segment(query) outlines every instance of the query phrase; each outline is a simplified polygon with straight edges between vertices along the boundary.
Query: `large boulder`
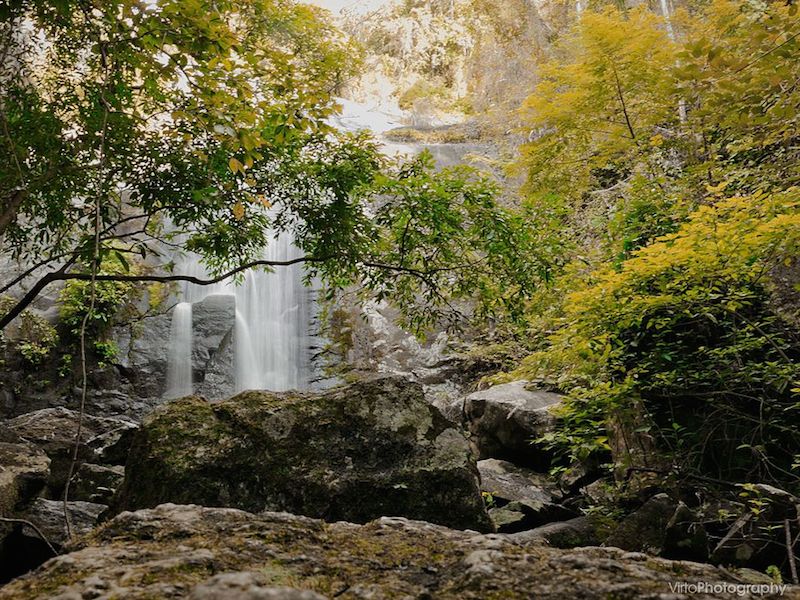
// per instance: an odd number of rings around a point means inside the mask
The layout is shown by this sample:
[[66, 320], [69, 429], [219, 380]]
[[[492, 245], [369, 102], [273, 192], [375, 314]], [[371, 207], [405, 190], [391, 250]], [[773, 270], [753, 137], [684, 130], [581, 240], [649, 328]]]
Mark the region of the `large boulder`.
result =
[[[194, 379], [204, 397], [215, 399], [227, 397], [232, 394], [235, 371], [233, 360], [233, 336], [235, 321], [235, 297], [231, 294], [211, 294], [192, 304], [192, 367]], [[169, 359], [169, 341], [172, 317], [171, 313], [150, 316], [137, 322], [134, 326], [115, 327], [111, 335], [120, 349], [119, 366], [125, 373], [136, 395], [148, 399], [147, 408], [154, 406], [166, 391], [166, 376]], [[140, 411], [134, 415], [140, 418], [145, 414]]]
[[29, 504], [39, 493], [44, 488], [49, 476], [50, 460], [45, 453], [35, 446], [23, 441], [8, 430], [5, 430], [5, 434], [0, 438], [12, 441], [0, 441], [0, 516], [7, 517]]
[[[78, 542], [69, 554], [54, 558], [34, 572], [0, 588], [0, 600], [38, 600], [90, 598], [228, 600], [276, 598], [316, 600], [320, 597], [354, 599], [427, 598], [469, 600], [490, 598], [597, 599], [685, 599], [689, 595], [672, 590], [672, 586], [702, 582], [705, 588], [690, 597], [701, 600], [728, 598], [769, 598], [758, 590], [738, 589], [736, 584], [753, 583], [768, 586], [772, 581], [763, 574], [732, 572], [702, 564], [666, 560], [609, 548], [558, 549], [513, 542], [495, 535], [483, 535], [400, 518], [384, 518], [362, 525], [340, 522], [330, 523], [281, 513], [250, 514], [236, 509], [165, 505], [153, 509], [123, 513]], [[784, 600], [800, 599], [797, 589], [785, 586]]]
[[317, 394], [245, 392], [229, 400], [213, 404], [195, 396], [165, 404], [148, 417], [134, 439], [117, 505], [118, 510], [133, 510], [169, 502], [236, 507], [251, 511], [282, 510], [326, 519], [362, 522], [384, 515], [409, 516], [460, 528], [491, 529], [479, 489], [477, 471], [466, 437], [425, 400], [421, 386], [399, 377], [384, 377]]
[[[66, 482], [73, 455], [80, 417], [77, 412], [62, 407], [38, 410], [9, 420], [4, 425], [25, 440], [40, 447], [51, 460], [50, 475], [48, 482], [49, 493], [54, 497], [60, 496]], [[81, 434], [77, 457], [77, 468], [83, 462], [108, 462], [121, 459], [126, 453], [131, 431], [137, 427], [133, 422], [122, 418], [100, 417], [84, 415], [81, 425]]]
[[530, 389], [527, 381], [516, 381], [511, 383], [499, 385], [470, 394], [464, 400], [463, 413], [473, 441], [476, 445], [481, 458], [499, 458], [543, 470], [547, 470], [550, 458], [548, 453], [534, 446], [532, 441], [552, 429], [555, 422], [550, 410], [562, 401], [562, 396], [553, 392]]

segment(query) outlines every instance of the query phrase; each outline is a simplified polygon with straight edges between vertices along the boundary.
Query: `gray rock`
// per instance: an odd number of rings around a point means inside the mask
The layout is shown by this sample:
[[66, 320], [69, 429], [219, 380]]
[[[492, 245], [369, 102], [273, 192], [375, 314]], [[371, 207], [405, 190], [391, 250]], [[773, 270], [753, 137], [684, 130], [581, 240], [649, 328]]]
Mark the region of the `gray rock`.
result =
[[528, 381], [517, 381], [500, 385], [468, 395], [464, 402], [464, 414], [473, 441], [477, 447], [481, 458], [503, 458], [519, 464], [531, 465], [545, 471], [549, 465], [549, 456], [533, 447], [531, 441], [552, 429], [555, 421], [549, 410], [562, 401], [562, 396], [548, 391], [527, 389]]
[[212, 404], [195, 396], [165, 404], [148, 417], [136, 435], [126, 467], [125, 480], [118, 494], [118, 509], [129, 510], [170, 502], [195, 503], [211, 506], [231, 506], [254, 511], [281, 510], [333, 520], [341, 519], [362, 522], [383, 515], [399, 515], [424, 519], [456, 527], [487, 530], [492, 528], [479, 490], [477, 470], [466, 437], [424, 399], [422, 386], [399, 377], [384, 377], [317, 394], [245, 392], [229, 400]]
[[246, 571], [242, 572], [223, 573], [212, 577], [205, 582], [193, 588], [189, 596], [189, 600], [325, 600], [325, 597], [310, 590], [301, 590], [284, 587], [276, 587], [269, 585], [267, 577], [262, 573]]
[[197, 388], [197, 394], [208, 399], [220, 399], [229, 397], [235, 393], [234, 335], [232, 330], [221, 341], [219, 346], [205, 365], [205, 370], [202, 381]]
[[577, 515], [573, 510], [557, 504], [532, 500], [522, 500], [508, 503], [503, 506], [492, 509], [490, 515], [500, 533], [511, 533], [527, 530], [550, 523], [572, 518]]
[[[229, 396], [233, 391], [234, 380], [233, 349], [232, 339], [235, 321], [235, 297], [230, 294], [212, 294], [192, 304], [192, 368], [199, 392], [209, 398], [218, 399]], [[168, 313], [145, 318], [133, 325], [115, 328], [112, 336], [120, 348], [120, 365], [131, 382], [137, 396], [143, 399], [143, 405], [137, 416], [142, 417], [148, 408], [158, 405], [166, 389], [169, 335], [172, 316]]]
[[518, 543], [527, 544], [538, 544], [545, 543], [556, 548], [572, 548], [598, 545], [600, 541], [596, 528], [588, 517], [577, 517], [566, 521], [550, 523], [530, 530], [507, 535], [508, 539]]
[[235, 392], [234, 338], [236, 300], [233, 294], [213, 294], [192, 305], [192, 325], [193, 329], [192, 352], [193, 371], [197, 382], [197, 393], [209, 399], [217, 400], [229, 397]]
[[548, 476], [515, 465], [509, 462], [496, 459], [485, 459], [477, 462], [481, 480], [481, 490], [507, 502], [522, 500], [531, 500], [546, 503], [557, 503], [562, 499], [562, 495], [557, 487]]
[[107, 466], [88, 463], [83, 463], [78, 470], [70, 487], [70, 499], [105, 504], [109, 503], [115, 491], [121, 483], [124, 477], [124, 468], [120, 466]]
[[[48, 487], [53, 497], [59, 497], [65, 484], [73, 454], [79, 419], [79, 413], [62, 407], [38, 410], [6, 421], [6, 426], [19, 436], [41, 448], [51, 460], [50, 473]], [[103, 462], [103, 456], [110, 456], [123, 453], [124, 449], [119, 447], [125, 443], [124, 433], [136, 427], [132, 422], [124, 419], [84, 415], [81, 430], [81, 439], [78, 448], [78, 466], [83, 462]]]
[[[238, 594], [256, 590], [271, 594], [267, 585], [288, 587], [285, 598], [315, 598], [306, 590], [313, 589], [329, 597], [356, 598], [433, 598], [444, 600], [475, 600], [496, 597], [599, 600], [608, 598], [633, 599], [685, 598], [670, 593], [671, 582], [739, 583], [750, 582], [751, 573], [744, 576], [709, 565], [644, 557], [612, 548], [583, 548], [567, 550], [516, 543], [510, 536], [482, 535], [399, 518], [380, 519], [361, 526], [343, 522], [328, 523], [284, 513], [253, 514], [234, 509], [168, 505], [122, 514], [89, 534], [72, 553], [54, 558], [39, 569], [0, 588], [0, 600], [46, 600], [76, 598], [123, 598], [130, 600], [153, 598], [274, 598]], [[703, 591], [691, 597], [698, 600], [717, 600], [722, 596]], [[783, 598], [793, 600], [800, 598], [797, 588], [788, 587]], [[230, 596], [208, 595], [223, 590], [232, 592]], [[740, 598], [751, 599], [756, 596], [746, 591]]]
[[21, 440], [10, 430], [3, 428], [3, 438], [18, 441], [14, 442], [0, 441], [0, 516], [7, 517], [28, 505], [45, 486], [49, 476], [50, 460], [45, 453], [34, 445]]
[[[62, 501], [37, 498], [20, 516], [36, 525], [53, 546], [62, 546], [69, 540], [64, 513], [64, 506]], [[77, 501], [69, 501], [67, 505], [73, 536], [83, 535], [92, 529], [96, 524], [101, 513], [107, 509], [107, 505]], [[24, 535], [38, 539], [38, 533], [29, 526], [25, 525], [22, 529]]]
[[518, 532], [529, 528], [526, 523], [527, 517], [525, 513], [520, 510], [514, 510], [514, 507], [505, 506], [503, 507], [496, 507], [489, 510], [489, 514], [499, 533]]
[[112, 338], [119, 348], [118, 362], [125, 371], [137, 395], [144, 398], [157, 398], [162, 395], [166, 386], [167, 358], [171, 317], [168, 313], [145, 317], [134, 324], [113, 328]]

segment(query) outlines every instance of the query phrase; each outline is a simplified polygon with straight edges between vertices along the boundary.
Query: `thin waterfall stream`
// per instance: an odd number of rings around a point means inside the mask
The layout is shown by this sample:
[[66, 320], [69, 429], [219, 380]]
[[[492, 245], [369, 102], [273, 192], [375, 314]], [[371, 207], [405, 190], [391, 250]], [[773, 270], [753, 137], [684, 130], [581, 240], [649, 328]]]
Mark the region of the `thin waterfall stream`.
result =
[[[233, 325], [234, 390], [263, 389], [278, 391], [307, 388], [311, 385], [310, 329], [313, 306], [310, 288], [304, 285], [304, 273], [302, 264], [278, 267], [272, 272], [255, 269], [243, 273], [243, 281], [237, 283], [231, 279], [207, 286], [184, 283], [178, 294], [178, 304], [174, 307], [168, 349], [166, 399], [190, 395], [195, 389], [192, 364], [194, 331], [192, 306], [213, 295], [220, 294], [233, 296], [235, 304], [235, 321]], [[288, 234], [280, 234], [268, 245], [263, 254], [265, 260], [290, 260], [301, 255]], [[200, 278], [208, 278], [208, 273], [198, 256], [190, 254], [182, 257], [176, 266], [176, 271]]]

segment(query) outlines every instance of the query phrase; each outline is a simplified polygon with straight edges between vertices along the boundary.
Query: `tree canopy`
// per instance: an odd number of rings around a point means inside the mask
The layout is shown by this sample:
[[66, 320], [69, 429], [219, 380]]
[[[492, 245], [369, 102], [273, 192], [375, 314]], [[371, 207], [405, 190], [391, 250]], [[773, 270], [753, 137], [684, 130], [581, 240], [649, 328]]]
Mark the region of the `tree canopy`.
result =
[[[469, 250], [474, 271], [478, 253], [498, 251], [513, 235], [495, 199], [491, 184], [480, 175], [464, 170], [433, 176], [434, 164], [424, 159], [408, 167], [393, 167], [366, 135], [337, 132], [327, 121], [337, 108], [334, 93], [358, 65], [358, 53], [315, 8], [285, 0], [208, 1], [195, 0], [87, 2], [83, 0], [52, 2], [17, 0], [4, 9], [0, 45], [0, 159], [0, 230], [3, 251], [33, 267], [3, 286], [3, 292], [22, 280], [31, 290], [0, 322], [4, 327], [50, 282], [64, 278], [130, 281], [180, 279], [183, 275], [153, 272], [153, 258], [171, 248], [200, 253], [215, 279], [254, 266], [270, 267], [261, 259], [263, 249], [279, 231], [291, 231], [313, 275], [334, 286], [362, 280], [385, 294], [397, 293], [409, 311], [419, 298], [431, 301], [420, 322], [434, 320], [448, 312], [452, 295], [476, 295], [454, 275]], [[96, 273], [109, 255], [125, 266], [138, 259], [146, 267], [136, 273]], [[482, 260], [482, 273], [509, 268], [512, 261]], [[518, 239], [503, 250], [524, 249]], [[377, 203], [379, 218], [369, 216]]]

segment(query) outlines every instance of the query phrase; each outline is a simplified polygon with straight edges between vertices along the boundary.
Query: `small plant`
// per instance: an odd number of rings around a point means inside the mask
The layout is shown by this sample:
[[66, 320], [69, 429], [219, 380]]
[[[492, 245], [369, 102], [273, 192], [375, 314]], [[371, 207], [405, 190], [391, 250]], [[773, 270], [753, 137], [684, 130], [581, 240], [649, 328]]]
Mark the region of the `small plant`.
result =
[[94, 342], [94, 350], [100, 360], [99, 365], [100, 367], [104, 367], [113, 362], [116, 358], [119, 352], [119, 347], [113, 340], [99, 340]]
[[770, 565], [765, 569], [766, 574], [772, 578], [775, 583], [779, 585], [783, 583], [783, 579], [781, 571], [779, 567], [775, 565]]
[[72, 354], [67, 353], [67, 354], [62, 355], [58, 371], [59, 378], [66, 379], [71, 375], [73, 371], [73, 358]]
[[59, 337], [54, 327], [47, 322], [44, 318], [29, 311], [24, 311], [20, 316], [20, 323], [16, 345], [16, 349], [30, 365], [39, 365], [46, 359], [59, 343]]
[[496, 507], [496, 501], [494, 495], [496, 492], [485, 492], [481, 492], [481, 493], [486, 509], [490, 509]]
[[753, 516], [757, 518], [763, 515], [768, 510], [771, 503], [770, 499], [764, 496], [754, 484], [746, 483], [739, 486], [743, 489], [738, 495], [745, 500], [749, 509]]

